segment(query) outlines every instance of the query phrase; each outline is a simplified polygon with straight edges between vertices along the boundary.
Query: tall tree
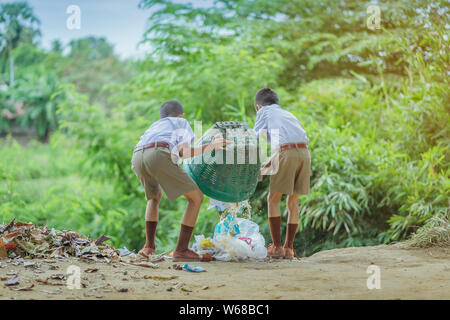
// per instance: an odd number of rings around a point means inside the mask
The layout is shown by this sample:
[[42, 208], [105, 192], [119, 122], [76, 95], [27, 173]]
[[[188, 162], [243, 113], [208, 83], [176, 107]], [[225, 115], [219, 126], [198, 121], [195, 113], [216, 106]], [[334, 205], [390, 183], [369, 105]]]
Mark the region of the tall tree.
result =
[[14, 60], [12, 52], [21, 43], [32, 43], [35, 38], [41, 34], [39, 29], [40, 23], [39, 19], [34, 15], [33, 10], [26, 2], [19, 2], [15, 3], [8, 3], [0, 5], [0, 54], [3, 59], [1, 72], [5, 73], [7, 69], [7, 64], [9, 59], [9, 65], [10, 77], [9, 84], [14, 85]]

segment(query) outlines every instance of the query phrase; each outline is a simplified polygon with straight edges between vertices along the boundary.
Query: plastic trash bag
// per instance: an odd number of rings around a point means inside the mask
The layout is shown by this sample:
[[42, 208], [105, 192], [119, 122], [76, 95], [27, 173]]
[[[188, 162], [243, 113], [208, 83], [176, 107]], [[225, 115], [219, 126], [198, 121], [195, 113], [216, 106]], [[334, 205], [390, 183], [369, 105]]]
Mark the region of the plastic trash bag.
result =
[[[214, 254], [217, 250], [213, 239], [203, 237], [205, 236], [203, 235], [197, 235], [195, 236], [194, 237], [195, 241], [192, 246], [192, 250], [193, 250], [199, 254], [209, 254], [214, 255]], [[208, 244], [209, 245], [205, 245], [205, 240], [209, 240], [210, 243], [211, 241], [212, 246]]]
[[230, 234], [234, 236], [235, 235], [239, 235], [240, 231], [239, 227], [238, 220], [236, 219], [231, 215], [227, 215], [224, 219], [217, 224], [214, 231], [214, 239]]
[[266, 258], [267, 254], [264, 238], [260, 232], [257, 224], [249, 220], [241, 218], [235, 218], [229, 214], [225, 219], [221, 221], [216, 225], [213, 239], [206, 238], [202, 235], [195, 236], [195, 241], [192, 247], [193, 250], [200, 254], [210, 253], [216, 260], [225, 261], [258, 260], [262, 260]]

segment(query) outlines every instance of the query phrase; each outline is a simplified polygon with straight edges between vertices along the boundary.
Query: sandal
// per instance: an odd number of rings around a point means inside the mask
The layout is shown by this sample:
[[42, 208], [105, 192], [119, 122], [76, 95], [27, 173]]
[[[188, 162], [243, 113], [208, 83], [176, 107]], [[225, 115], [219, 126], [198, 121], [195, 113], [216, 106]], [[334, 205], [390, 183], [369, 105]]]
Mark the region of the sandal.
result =
[[176, 262], [209, 262], [213, 260], [212, 256], [208, 254], [200, 255], [193, 251], [194, 250], [187, 249], [183, 251], [173, 251], [173, 261]]
[[[139, 256], [140, 255], [144, 257], [147, 258], [151, 255], [154, 255], [156, 251], [156, 249], [154, 248], [147, 248], [146, 247], [142, 248], [139, 252]], [[148, 255], [146, 252], [144, 251], [148, 251]]]

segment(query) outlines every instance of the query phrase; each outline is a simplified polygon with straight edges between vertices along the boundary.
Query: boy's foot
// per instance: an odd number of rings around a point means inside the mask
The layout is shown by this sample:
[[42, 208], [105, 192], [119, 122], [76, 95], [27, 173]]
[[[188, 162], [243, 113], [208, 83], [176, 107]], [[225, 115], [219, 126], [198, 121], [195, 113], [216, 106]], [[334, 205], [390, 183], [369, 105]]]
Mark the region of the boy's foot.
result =
[[208, 262], [212, 260], [212, 259], [211, 255], [207, 254], [203, 255], [200, 255], [189, 249], [187, 249], [183, 251], [176, 251], [178, 250], [173, 251], [173, 260], [174, 262], [178, 262], [187, 261], [187, 262], [191, 261]]
[[279, 259], [284, 257], [285, 255], [285, 253], [283, 247], [279, 246], [275, 246], [272, 244], [271, 243], [268, 247], [267, 252], [267, 256], [272, 258]]
[[289, 248], [285, 247], [283, 248], [284, 250], [284, 259], [293, 259], [294, 257], [295, 256], [299, 261], [300, 259], [297, 254], [293, 248]]
[[144, 257], [148, 258], [151, 255], [155, 254], [156, 250], [155, 248], [145, 247], [139, 251], [139, 254]]

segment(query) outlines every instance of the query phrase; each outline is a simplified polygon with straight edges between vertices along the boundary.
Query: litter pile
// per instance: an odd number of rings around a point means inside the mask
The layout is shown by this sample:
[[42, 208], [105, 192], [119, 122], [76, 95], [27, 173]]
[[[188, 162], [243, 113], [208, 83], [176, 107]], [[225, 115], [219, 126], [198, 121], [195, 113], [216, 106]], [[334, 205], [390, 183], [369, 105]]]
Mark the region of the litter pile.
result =
[[216, 225], [213, 238], [206, 238], [202, 235], [196, 235], [192, 249], [200, 254], [210, 254], [217, 260], [223, 261], [264, 260], [267, 255], [264, 238], [260, 232], [257, 224], [247, 219], [235, 217], [231, 214], [229, 214]]
[[91, 239], [72, 230], [62, 230], [49, 229], [47, 226], [39, 227], [31, 223], [27, 223], [15, 222], [14, 218], [9, 224], [0, 224], [0, 257], [19, 258], [29, 257], [30, 258], [53, 258], [76, 257], [97, 261], [112, 262], [120, 262], [119, 252], [111, 245], [103, 243], [111, 238], [104, 235], [95, 240]]

